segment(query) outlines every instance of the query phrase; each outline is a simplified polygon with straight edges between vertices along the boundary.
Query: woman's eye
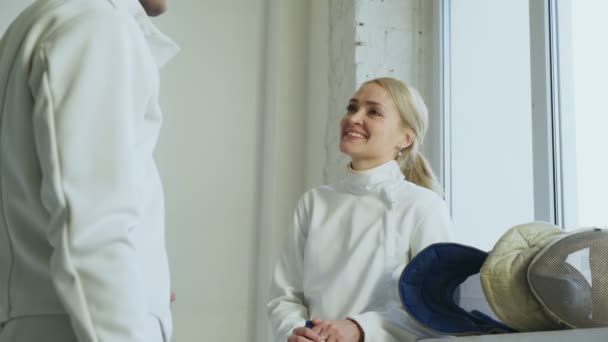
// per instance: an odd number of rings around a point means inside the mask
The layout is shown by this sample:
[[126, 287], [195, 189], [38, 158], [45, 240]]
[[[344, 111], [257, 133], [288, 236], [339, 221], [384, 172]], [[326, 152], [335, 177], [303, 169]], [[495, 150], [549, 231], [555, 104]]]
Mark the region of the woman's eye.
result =
[[381, 116], [383, 115], [379, 112], [375, 110], [370, 110], [370, 112], [369, 113], [374, 116]]
[[357, 110], [356, 106], [355, 106], [351, 104], [346, 107], [347, 112], [350, 113], [355, 113]]

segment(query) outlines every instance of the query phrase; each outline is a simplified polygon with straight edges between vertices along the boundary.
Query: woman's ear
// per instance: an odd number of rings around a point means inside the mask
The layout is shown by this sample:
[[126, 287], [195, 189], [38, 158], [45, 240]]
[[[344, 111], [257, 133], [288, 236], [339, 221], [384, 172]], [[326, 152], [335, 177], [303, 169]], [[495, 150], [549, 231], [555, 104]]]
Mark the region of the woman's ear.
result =
[[409, 147], [413, 144], [414, 138], [414, 136], [410, 129], [403, 129], [402, 138], [401, 136], [400, 145], [402, 149], [404, 149]]

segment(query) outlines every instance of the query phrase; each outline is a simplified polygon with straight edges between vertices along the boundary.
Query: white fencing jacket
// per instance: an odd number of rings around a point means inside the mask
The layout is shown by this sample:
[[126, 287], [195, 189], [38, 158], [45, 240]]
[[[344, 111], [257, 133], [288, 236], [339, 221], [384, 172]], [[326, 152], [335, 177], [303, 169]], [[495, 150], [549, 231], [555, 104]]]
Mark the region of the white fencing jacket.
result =
[[336, 320], [352, 318], [364, 329], [366, 342], [395, 342], [414, 341], [417, 336], [428, 335], [428, 331], [420, 331], [402, 308], [398, 293], [398, 279], [409, 260], [421, 250], [432, 243], [451, 241], [451, 222], [445, 202], [435, 193], [405, 180], [396, 161], [390, 161], [378, 167], [363, 173], [350, 170], [345, 179], [334, 185], [317, 187], [304, 194], [296, 208], [293, 227], [276, 268], [270, 291], [268, 310], [276, 342], [286, 342], [293, 329], [304, 325], [306, 319], [313, 318]]
[[[159, 67], [177, 52], [177, 47], [154, 27], [137, 0], [39, 0], [25, 10], [9, 28], [0, 42], [0, 327], [6, 323], [5, 328], [21, 319], [47, 315], [69, 317], [77, 341], [144, 342], [168, 340], [172, 329], [169, 301], [170, 289], [164, 234], [164, 209], [162, 188], [153, 157], [162, 118], [158, 103]], [[53, 329], [49, 329], [44, 340], [55, 342]], [[13, 336], [11, 341], [21, 342], [20, 336]]]

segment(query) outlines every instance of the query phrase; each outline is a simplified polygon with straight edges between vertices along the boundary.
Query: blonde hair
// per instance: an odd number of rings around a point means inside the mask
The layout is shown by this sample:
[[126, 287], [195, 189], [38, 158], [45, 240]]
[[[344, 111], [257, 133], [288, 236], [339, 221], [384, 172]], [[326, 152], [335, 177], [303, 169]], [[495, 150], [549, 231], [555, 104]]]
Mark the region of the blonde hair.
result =
[[409, 130], [413, 140], [411, 145], [401, 150], [401, 154], [396, 157], [396, 161], [400, 164], [402, 170], [407, 180], [418, 185], [429, 189], [439, 194], [442, 194], [441, 188], [426, 158], [422, 155], [420, 150], [426, 133], [428, 128], [428, 110], [422, 98], [416, 89], [397, 79], [385, 77], [375, 79], [365, 82], [365, 84], [377, 84], [387, 91], [393, 100], [402, 120], [403, 125]]

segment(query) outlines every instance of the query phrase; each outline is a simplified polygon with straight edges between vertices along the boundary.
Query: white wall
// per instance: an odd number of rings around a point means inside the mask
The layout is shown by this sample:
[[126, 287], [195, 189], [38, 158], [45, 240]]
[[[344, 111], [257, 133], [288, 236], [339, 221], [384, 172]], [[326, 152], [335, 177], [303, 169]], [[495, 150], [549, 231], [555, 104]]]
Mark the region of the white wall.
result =
[[258, 182], [260, 175], [261, 120], [264, 97], [265, 24], [267, 16], [265, 0], [242, 0], [220, 1], [183, 0], [170, 2], [170, 11], [156, 20], [158, 27], [181, 45], [182, 51], [162, 72], [162, 103], [166, 117], [157, 154], [160, 169], [166, 189], [168, 246], [172, 272], [173, 288], [178, 297], [174, 305], [175, 341], [245, 341], [252, 329], [250, 314], [255, 274], [251, 262], [254, 258], [256, 249]]
[[309, 63], [308, 86], [309, 93], [308, 104], [306, 141], [307, 147], [306, 172], [306, 187], [309, 188], [324, 183], [323, 172], [327, 156], [327, 151], [325, 147], [325, 139], [327, 132], [327, 117], [329, 109], [329, 27], [329, 0], [310, 0], [309, 41]]
[[167, 188], [169, 249], [178, 300], [175, 304], [176, 341], [219, 340], [223, 341], [270, 340], [265, 307], [268, 287], [276, 259], [290, 224], [295, 203], [304, 190], [307, 154], [305, 143], [307, 129], [308, 79], [309, 3], [300, 1], [257, 0], [205, 1], [173, 2], [172, 11], [159, 19], [159, 26], [182, 45], [182, 54], [164, 71], [163, 100], [167, 118], [159, 153], [159, 160]]
[[262, 154], [263, 160], [259, 196], [259, 229], [257, 233], [257, 256], [254, 268], [257, 278], [252, 315], [255, 330], [251, 332], [251, 339], [257, 341], [272, 341], [266, 314], [266, 303], [269, 285], [277, 258], [284, 245], [286, 235], [291, 227], [294, 207], [298, 199], [305, 190], [307, 151], [306, 145], [308, 104], [309, 36], [309, 21], [310, 5], [309, 1], [291, 0], [269, 0], [270, 16], [267, 27], [269, 40], [266, 62], [266, 105], [264, 111], [264, 121]]
[[21, 11], [34, 1], [32, 0], [4, 0], [0, 5], [0, 37], [1, 37], [10, 24]]

